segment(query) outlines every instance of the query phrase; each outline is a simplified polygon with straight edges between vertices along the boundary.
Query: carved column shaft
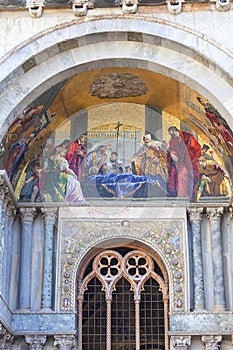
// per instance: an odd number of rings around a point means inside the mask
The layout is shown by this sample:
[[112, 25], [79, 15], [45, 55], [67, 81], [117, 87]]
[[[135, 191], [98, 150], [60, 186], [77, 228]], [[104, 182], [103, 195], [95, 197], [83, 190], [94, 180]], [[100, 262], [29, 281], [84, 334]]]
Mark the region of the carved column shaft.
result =
[[210, 220], [211, 228], [212, 245], [213, 267], [214, 291], [214, 310], [225, 310], [226, 306], [224, 286], [223, 263], [222, 251], [221, 230], [221, 220], [223, 212], [223, 208], [209, 208], [207, 211], [207, 215]]
[[19, 307], [23, 309], [30, 309], [30, 303], [31, 281], [31, 269], [32, 247], [32, 235], [33, 219], [36, 212], [35, 208], [21, 208], [20, 210], [22, 225], [21, 253], [20, 276], [20, 284], [19, 303]]
[[201, 224], [202, 214], [203, 208], [195, 208], [189, 210], [189, 214], [192, 231], [193, 261], [193, 270], [194, 274], [193, 278], [194, 282], [194, 309], [204, 309], [204, 288], [203, 265], [202, 254], [201, 231]]
[[53, 253], [54, 231], [54, 226], [56, 218], [56, 214], [57, 210], [44, 208], [42, 209], [45, 225], [45, 231], [44, 252], [43, 275], [42, 301], [42, 309], [52, 310], [52, 302], [53, 268]]

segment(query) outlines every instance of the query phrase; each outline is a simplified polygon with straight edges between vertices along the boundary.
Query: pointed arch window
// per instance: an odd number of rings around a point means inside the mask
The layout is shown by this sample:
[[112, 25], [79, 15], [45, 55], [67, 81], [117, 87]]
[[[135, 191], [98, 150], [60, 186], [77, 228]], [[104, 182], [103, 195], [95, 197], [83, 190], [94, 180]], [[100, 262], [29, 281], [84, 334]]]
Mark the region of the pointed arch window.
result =
[[146, 253], [139, 250], [132, 250], [123, 255], [119, 252], [114, 250], [106, 250], [97, 255], [94, 259], [91, 267], [85, 277], [80, 284], [78, 296], [78, 350], [148, 350], [157, 349], [164, 350], [168, 349], [167, 337], [168, 323], [168, 306], [167, 289], [164, 279], [156, 271], [156, 264], [152, 258]]

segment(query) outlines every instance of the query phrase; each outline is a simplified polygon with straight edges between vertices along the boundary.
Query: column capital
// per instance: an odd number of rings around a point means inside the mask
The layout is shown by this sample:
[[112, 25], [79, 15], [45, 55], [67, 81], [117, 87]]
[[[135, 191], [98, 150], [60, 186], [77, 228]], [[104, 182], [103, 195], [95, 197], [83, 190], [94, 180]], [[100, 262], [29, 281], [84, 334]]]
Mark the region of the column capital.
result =
[[233, 205], [228, 208], [230, 215], [231, 220], [233, 220]]
[[206, 212], [207, 218], [211, 220], [212, 221], [220, 221], [222, 217], [224, 210], [224, 208], [223, 207], [219, 207], [217, 208], [207, 208]]
[[203, 208], [198, 207], [194, 207], [192, 208], [187, 208], [187, 212], [191, 221], [200, 221], [202, 219], [203, 209]]
[[207, 350], [219, 350], [221, 345], [222, 337], [221, 335], [216, 336], [214, 335], [205, 335], [201, 337], [201, 339], [204, 344], [204, 349]]
[[12, 344], [14, 340], [14, 336], [6, 329], [2, 323], [0, 323], [0, 349], [9, 350], [10, 350]]
[[32, 207], [33, 208], [20, 208], [19, 210], [21, 218], [22, 221], [27, 222], [33, 222], [34, 217], [36, 213], [36, 208]]
[[29, 345], [29, 350], [41, 350], [43, 349], [46, 342], [46, 335], [26, 335], [25, 338], [26, 343]]
[[55, 341], [54, 342], [54, 346], [57, 346], [59, 350], [72, 350], [75, 345], [76, 341], [76, 337], [73, 335], [55, 335], [54, 337]]
[[54, 223], [55, 223], [56, 218], [57, 218], [58, 209], [56, 208], [41, 208], [41, 210], [43, 217], [45, 221], [50, 221]]
[[173, 349], [182, 350], [187, 350], [191, 344], [191, 336], [171, 336], [171, 345]]

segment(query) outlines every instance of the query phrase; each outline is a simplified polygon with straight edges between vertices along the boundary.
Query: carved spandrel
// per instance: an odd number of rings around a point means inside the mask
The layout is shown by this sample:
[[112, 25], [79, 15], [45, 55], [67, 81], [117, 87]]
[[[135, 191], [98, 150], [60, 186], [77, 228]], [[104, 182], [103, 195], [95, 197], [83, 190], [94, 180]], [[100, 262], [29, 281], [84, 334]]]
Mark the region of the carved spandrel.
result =
[[188, 350], [191, 344], [191, 336], [171, 336], [171, 349], [174, 350]]
[[56, 347], [60, 350], [72, 350], [76, 343], [76, 337], [73, 335], [56, 335], [58, 336], [54, 336], [55, 341], [54, 342], [54, 346], [58, 346]]
[[26, 335], [25, 338], [25, 340], [29, 347], [29, 350], [43, 350], [46, 342], [46, 336], [42, 335]]
[[62, 310], [73, 310], [75, 303], [74, 297], [75, 293], [74, 289], [77, 267], [83, 254], [89, 245], [99, 244], [106, 239], [117, 237], [126, 237], [128, 241], [131, 237], [133, 242], [137, 238], [154, 248], [164, 260], [169, 267], [169, 271], [171, 282], [169, 296], [173, 311], [179, 312], [183, 310], [187, 307], [186, 297], [184, 285], [186, 276], [184, 269], [185, 269], [184, 257], [182, 253], [185, 249], [184, 244], [184, 223], [180, 218], [172, 221], [144, 222], [140, 221], [136, 222], [131, 221], [127, 223], [127, 230], [121, 220], [107, 221], [98, 221], [78, 220], [76, 221], [64, 219], [60, 226], [61, 243], [60, 276], [59, 284], [61, 285], [60, 306]]
[[222, 336], [220, 335], [217, 336], [213, 335], [204, 335], [206, 336], [202, 336], [201, 339], [204, 344], [204, 349], [207, 350], [219, 350], [221, 346]]

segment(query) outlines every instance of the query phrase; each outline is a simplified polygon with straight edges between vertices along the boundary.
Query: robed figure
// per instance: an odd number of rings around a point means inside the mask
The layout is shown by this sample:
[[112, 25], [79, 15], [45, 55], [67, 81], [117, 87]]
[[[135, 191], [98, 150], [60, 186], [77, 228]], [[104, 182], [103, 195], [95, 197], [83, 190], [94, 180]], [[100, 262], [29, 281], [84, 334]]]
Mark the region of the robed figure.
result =
[[81, 181], [84, 175], [85, 167], [85, 162], [87, 154], [85, 147], [85, 144], [87, 139], [86, 135], [81, 135], [78, 139], [70, 143], [65, 157], [67, 160], [69, 164], [69, 168], [73, 170], [73, 171], [77, 177], [78, 181]]
[[169, 143], [167, 160], [168, 162], [168, 170], [169, 176], [168, 191], [170, 196], [190, 198], [195, 197], [195, 188], [197, 183], [199, 179], [199, 168], [198, 159], [201, 155], [201, 146], [192, 134], [188, 132], [183, 131], [179, 131], [175, 126], [172, 126], [167, 130], [171, 137]]

